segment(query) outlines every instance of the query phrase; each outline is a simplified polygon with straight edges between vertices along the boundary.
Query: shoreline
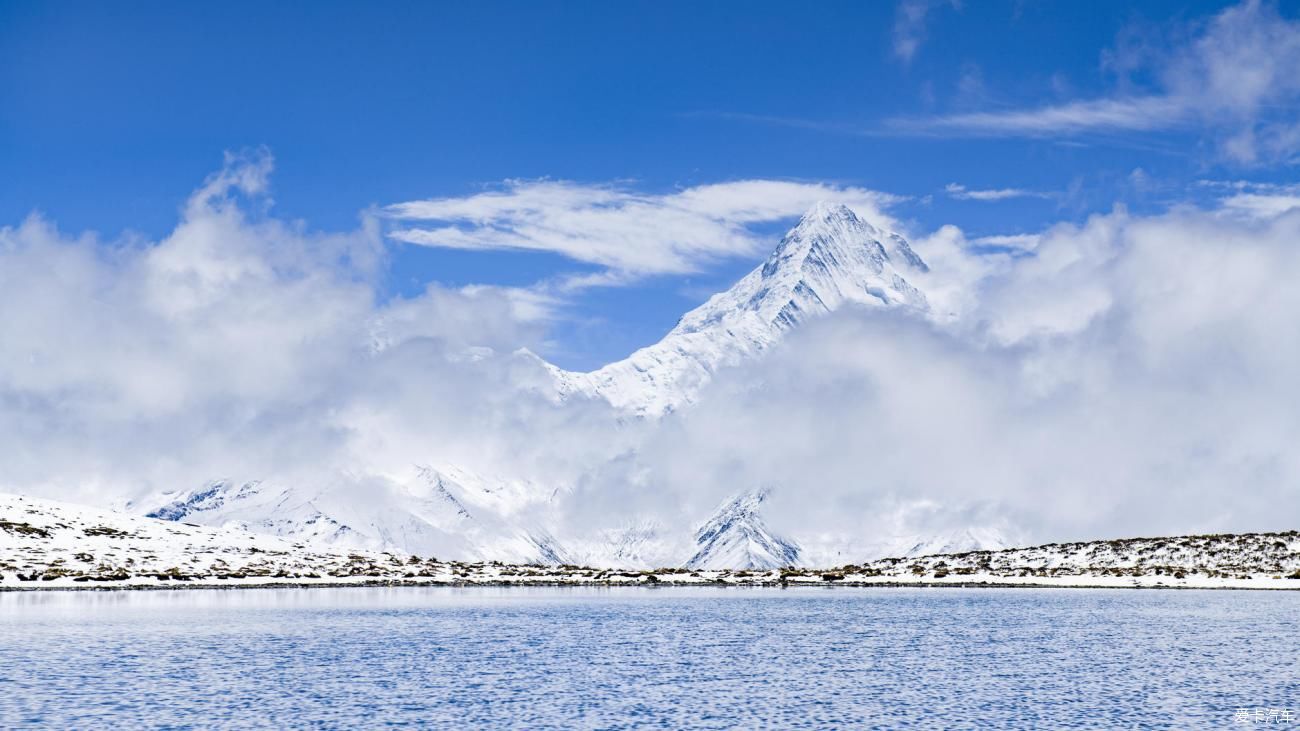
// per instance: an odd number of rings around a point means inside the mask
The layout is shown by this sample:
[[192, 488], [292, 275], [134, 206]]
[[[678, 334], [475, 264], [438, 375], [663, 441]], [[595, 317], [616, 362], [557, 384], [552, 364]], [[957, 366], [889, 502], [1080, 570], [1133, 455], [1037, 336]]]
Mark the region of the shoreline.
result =
[[231, 529], [218, 529], [120, 514], [75, 505], [0, 494], [0, 591], [80, 590], [85, 591], [344, 587], [566, 587], [726, 587], [747, 588], [814, 587], [889, 588], [893, 587], [1300, 590], [1300, 532], [1202, 535], [1102, 540], [961, 553], [885, 558], [820, 568], [790, 566], [748, 569], [691, 567], [600, 568], [572, 563], [556, 563], [443, 560], [398, 552], [323, 546]]
[[64, 579], [15, 583], [8, 581], [0, 582], [0, 593], [67, 591], [89, 592], [345, 588], [485, 588], [508, 589], [548, 588], [638, 588], [670, 591], [681, 588], [789, 589], [819, 589], [824, 590], [876, 588], [881, 589], [928, 588], [969, 589], [1116, 589], [1141, 590], [1293, 591], [1300, 591], [1300, 580], [1274, 578], [1168, 582], [1164, 581], [1104, 580], [1111, 577], [1091, 577], [1083, 581], [1018, 581], [1019, 577], [982, 577], [977, 580], [948, 581], [928, 577], [912, 581], [890, 577], [886, 580], [847, 580], [823, 581], [815, 577], [792, 580], [745, 580], [724, 576], [685, 581], [659, 580], [594, 581], [589, 579], [521, 581], [490, 579], [479, 581], [451, 581], [432, 578], [367, 578], [363, 580], [346, 581], [335, 578], [315, 580], [309, 578], [201, 580], [161, 580], [145, 577], [112, 582], [75, 582]]

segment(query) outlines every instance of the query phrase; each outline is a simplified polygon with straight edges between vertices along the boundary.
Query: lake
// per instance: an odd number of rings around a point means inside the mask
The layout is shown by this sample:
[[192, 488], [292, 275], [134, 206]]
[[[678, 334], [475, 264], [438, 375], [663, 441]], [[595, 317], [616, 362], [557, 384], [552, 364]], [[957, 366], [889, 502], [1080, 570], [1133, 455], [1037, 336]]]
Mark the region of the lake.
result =
[[1201, 728], [1233, 727], [1237, 709], [1300, 709], [1300, 592], [956, 589], [717, 589], [463, 588], [379, 588], [0, 593], [0, 725], [63, 728], [357, 727], [396, 726], [523, 728]]

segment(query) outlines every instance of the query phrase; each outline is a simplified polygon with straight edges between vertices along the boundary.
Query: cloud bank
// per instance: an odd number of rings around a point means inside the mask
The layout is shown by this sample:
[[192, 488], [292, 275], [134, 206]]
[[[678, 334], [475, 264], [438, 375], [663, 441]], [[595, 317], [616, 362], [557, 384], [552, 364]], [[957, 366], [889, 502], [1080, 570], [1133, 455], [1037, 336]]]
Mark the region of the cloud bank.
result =
[[[1294, 377], [1300, 333], [1291, 320], [1300, 307], [1300, 209], [1262, 210], [1238, 216], [1226, 202], [1210, 211], [1183, 207], [1153, 217], [1118, 211], [1039, 232], [1031, 250], [987, 252], [953, 226], [916, 239], [935, 276], [922, 284], [946, 316], [932, 320], [853, 308], [809, 324], [757, 362], [721, 371], [696, 406], [657, 422], [628, 421], [600, 402], [552, 400], [543, 364], [514, 352], [546, 340], [552, 301], [526, 289], [430, 287], [420, 296], [383, 302], [376, 292], [387, 249], [379, 221], [365, 217], [354, 231], [321, 234], [262, 213], [269, 159], [233, 160], [190, 198], [173, 233], [156, 242], [69, 236], [37, 216], [0, 234], [0, 489], [103, 504], [229, 476], [377, 496], [401, 482], [417, 464], [444, 464], [558, 488], [553, 528], [578, 536], [647, 520], [686, 533], [726, 496], [762, 485], [774, 488], [768, 524], [801, 542], [815, 559], [832, 561], [891, 537], [989, 524], [1035, 541], [1201, 531], [1285, 529], [1300, 511], [1300, 390]], [[775, 215], [762, 199], [747, 209], [738, 188], [706, 186], [671, 204]], [[443, 215], [500, 220], [509, 200], [459, 200]], [[563, 201], [542, 219], [563, 218], [574, 206]], [[615, 190], [604, 194], [640, 201], [662, 199]]]
[[532, 292], [485, 286], [451, 289], [431, 284], [420, 296], [380, 302], [378, 281], [386, 254], [378, 220], [365, 217], [354, 232], [322, 233], [254, 212], [264, 207], [270, 159], [232, 159], [185, 203], [176, 229], [161, 241], [102, 240], [91, 234], [67, 236], [36, 215], [0, 235], [0, 384], [0, 489], [95, 502], [133, 498], [163, 490], [192, 489], [214, 478], [278, 480], [299, 486], [381, 477], [431, 460], [459, 460], [474, 468], [490, 462], [503, 469], [529, 450], [500, 439], [528, 438], [527, 430], [510, 432], [501, 424], [524, 424], [544, 430], [555, 408], [526, 386], [545, 375], [539, 365], [508, 357], [518, 347], [539, 347], [550, 315], [547, 301]]
[[[982, 259], [974, 276], [974, 301], [960, 319], [943, 324], [876, 311], [841, 311], [794, 333], [765, 360], [721, 374], [695, 410], [678, 414], [643, 447], [645, 491], [670, 495], [692, 509], [739, 485], [776, 484], [769, 522], [833, 561], [844, 547], [830, 537], [853, 535], [864, 545], [892, 536], [988, 525], [1044, 541], [1147, 534], [1287, 529], [1300, 509], [1300, 457], [1291, 446], [1300, 436], [1300, 389], [1292, 375], [1300, 352], [1300, 332], [1291, 321], [1300, 306], [1300, 291], [1290, 285], [1300, 273], [1300, 212], [1244, 224], [1213, 212], [1181, 211], [1153, 217], [1133, 217], [1121, 211], [1045, 231], [1032, 257]], [[922, 255], [953, 242], [920, 241]], [[671, 488], [690, 484], [686, 495]]]

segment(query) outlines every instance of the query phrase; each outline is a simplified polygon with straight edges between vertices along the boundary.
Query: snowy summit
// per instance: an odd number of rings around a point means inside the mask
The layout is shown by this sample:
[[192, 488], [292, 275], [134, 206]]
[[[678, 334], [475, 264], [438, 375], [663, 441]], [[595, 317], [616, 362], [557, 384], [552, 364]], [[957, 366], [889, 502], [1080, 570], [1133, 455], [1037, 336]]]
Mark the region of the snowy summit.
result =
[[873, 307], [904, 307], [923, 312], [929, 309], [925, 295], [908, 280], [929, 269], [901, 235], [877, 229], [844, 205], [821, 202], [811, 208], [764, 262], [726, 291], [715, 295], [699, 307], [687, 313], [660, 342], [637, 351], [627, 358], [586, 374], [554, 369], [561, 393], [601, 396], [617, 407], [642, 416], [658, 416], [691, 403], [719, 368], [744, 362], [780, 339], [784, 333], [813, 317], [834, 311], [849, 303]]

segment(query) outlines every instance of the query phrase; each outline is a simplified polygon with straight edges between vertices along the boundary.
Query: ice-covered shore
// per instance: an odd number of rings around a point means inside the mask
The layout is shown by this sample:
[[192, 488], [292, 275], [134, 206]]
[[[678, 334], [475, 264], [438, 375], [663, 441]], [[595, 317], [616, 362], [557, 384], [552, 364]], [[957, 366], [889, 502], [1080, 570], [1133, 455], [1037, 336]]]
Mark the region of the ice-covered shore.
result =
[[298, 585], [570, 585], [911, 586], [1163, 587], [1177, 588], [1300, 589], [1300, 532], [1235, 534], [1129, 539], [1045, 545], [1036, 547], [888, 559], [826, 569], [787, 568], [759, 571], [670, 568], [630, 571], [566, 565], [510, 565], [497, 562], [469, 563], [388, 552], [364, 551], [334, 552], [277, 537], [138, 517], [70, 504], [0, 493], [0, 590], [162, 588], [223, 588]]

